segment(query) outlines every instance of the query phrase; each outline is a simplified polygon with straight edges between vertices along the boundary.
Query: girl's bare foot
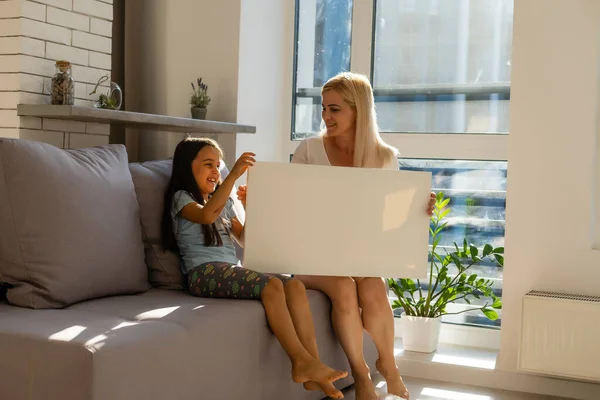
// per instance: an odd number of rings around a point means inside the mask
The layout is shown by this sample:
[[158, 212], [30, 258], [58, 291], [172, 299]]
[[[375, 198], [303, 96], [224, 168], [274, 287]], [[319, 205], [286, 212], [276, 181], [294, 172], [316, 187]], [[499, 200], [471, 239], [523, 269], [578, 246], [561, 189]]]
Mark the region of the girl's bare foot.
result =
[[343, 393], [339, 390], [331, 383], [324, 384], [320, 384], [310, 381], [303, 384], [305, 390], [312, 391], [317, 391], [321, 390], [329, 397], [335, 399], [343, 399], [344, 397]]
[[314, 358], [310, 359], [307, 359], [295, 361], [292, 365], [292, 377], [294, 382], [301, 383], [312, 381], [325, 384], [330, 383], [345, 377], [349, 374], [344, 371], [337, 371], [327, 366]]
[[375, 388], [369, 375], [369, 374], [365, 375], [355, 376], [354, 389], [355, 387], [355, 400], [378, 400], [378, 397], [376, 393]]
[[383, 367], [379, 359], [376, 362], [376, 366], [378, 370], [382, 375], [386, 381], [387, 385], [388, 393], [398, 396], [408, 400], [409, 398], [409, 393], [406, 387], [398, 370], [396, 366], [392, 369], [387, 369]]

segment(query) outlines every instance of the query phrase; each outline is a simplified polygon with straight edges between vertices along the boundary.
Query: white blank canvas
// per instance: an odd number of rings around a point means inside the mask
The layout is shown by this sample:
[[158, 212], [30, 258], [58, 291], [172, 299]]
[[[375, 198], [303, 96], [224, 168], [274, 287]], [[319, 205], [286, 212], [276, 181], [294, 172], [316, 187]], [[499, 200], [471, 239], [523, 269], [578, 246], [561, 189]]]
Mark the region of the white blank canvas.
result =
[[258, 162], [249, 171], [245, 231], [244, 267], [261, 272], [274, 273], [368, 277], [424, 278], [427, 274], [429, 227], [429, 217], [426, 212], [431, 186], [431, 172], [420, 172], [307, 165], [303, 164]]

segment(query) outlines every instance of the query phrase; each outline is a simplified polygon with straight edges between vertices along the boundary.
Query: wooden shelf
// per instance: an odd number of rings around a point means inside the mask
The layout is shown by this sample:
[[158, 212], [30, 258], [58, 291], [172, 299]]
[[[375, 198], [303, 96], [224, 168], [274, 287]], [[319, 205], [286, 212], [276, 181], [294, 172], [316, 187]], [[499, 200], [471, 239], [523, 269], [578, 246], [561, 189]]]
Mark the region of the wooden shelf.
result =
[[21, 116], [58, 119], [85, 122], [106, 123], [122, 125], [133, 128], [164, 131], [191, 133], [219, 134], [224, 133], [255, 133], [257, 127], [216, 121], [194, 119], [124, 111], [111, 110], [89, 107], [64, 105], [34, 104], [19, 104], [17, 108], [17, 114]]

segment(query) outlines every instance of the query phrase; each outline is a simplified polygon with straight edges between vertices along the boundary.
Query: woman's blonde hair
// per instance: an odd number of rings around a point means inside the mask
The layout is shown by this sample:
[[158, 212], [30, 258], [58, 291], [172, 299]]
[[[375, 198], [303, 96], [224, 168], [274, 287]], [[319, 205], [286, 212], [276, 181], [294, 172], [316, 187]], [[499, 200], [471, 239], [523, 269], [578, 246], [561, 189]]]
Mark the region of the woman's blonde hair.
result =
[[356, 111], [356, 129], [354, 147], [354, 167], [380, 168], [391, 163], [398, 155], [397, 150], [383, 141], [380, 135], [377, 123], [373, 92], [368, 78], [360, 74], [349, 72], [342, 72], [328, 80], [323, 87], [321, 93], [332, 90], [341, 94], [345, 102]]

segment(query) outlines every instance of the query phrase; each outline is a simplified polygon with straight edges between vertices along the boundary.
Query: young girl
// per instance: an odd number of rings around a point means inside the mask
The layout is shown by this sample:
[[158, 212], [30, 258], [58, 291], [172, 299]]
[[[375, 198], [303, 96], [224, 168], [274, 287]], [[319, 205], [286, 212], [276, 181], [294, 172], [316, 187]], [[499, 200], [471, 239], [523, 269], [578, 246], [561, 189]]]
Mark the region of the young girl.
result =
[[318, 354], [312, 317], [304, 286], [300, 281], [281, 275], [259, 273], [239, 266], [232, 238], [242, 246], [244, 242], [244, 227], [236, 216], [229, 195], [236, 181], [255, 161], [253, 153], [244, 153], [236, 162], [227, 178], [222, 183], [219, 170], [223, 152], [215, 141], [203, 138], [186, 138], [178, 144], [174, 153], [172, 174], [166, 190], [162, 223], [162, 240], [165, 249], [178, 250], [182, 257], [190, 294], [201, 297], [251, 299], [262, 300], [270, 327], [292, 362], [292, 379], [310, 388], [317, 386], [332, 398], [343, 398], [342, 393], [333, 386], [332, 382], [347, 376], [347, 372], [334, 370], [320, 362]]

